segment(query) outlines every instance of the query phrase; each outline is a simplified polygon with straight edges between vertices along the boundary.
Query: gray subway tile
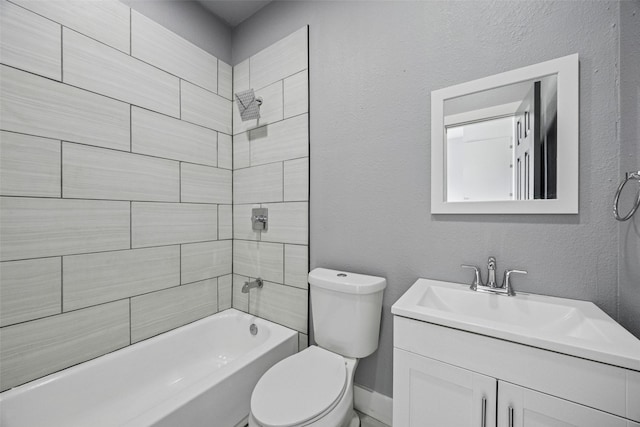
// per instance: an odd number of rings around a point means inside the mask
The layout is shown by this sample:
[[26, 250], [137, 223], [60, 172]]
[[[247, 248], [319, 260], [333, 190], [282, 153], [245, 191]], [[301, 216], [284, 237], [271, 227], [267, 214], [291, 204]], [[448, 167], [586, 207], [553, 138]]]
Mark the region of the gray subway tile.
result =
[[250, 86], [259, 89], [279, 80], [296, 73], [308, 67], [308, 45], [307, 38], [308, 28], [305, 26], [254, 55], [250, 57]]
[[232, 293], [233, 292], [232, 285], [232, 275], [230, 274], [224, 276], [218, 277], [218, 310], [221, 311], [232, 307]]
[[233, 199], [235, 204], [240, 204], [270, 202], [277, 202], [283, 200], [283, 167], [281, 162], [233, 171]]
[[64, 284], [63, 295], [63, 311], [69, 311], [84, 307], [130, 297], [170, 287], [180, 285], [180, 251], [179, 246], [162, 247], [128, 250], [69, 256], [63, 257]]
[[309, 101], [308, 92], [308, 71], [306, 70], [284, 79], [284, 119], [308, 112], [308, 105]]
[[130, 215], [129, 202], [111, 201], [54, 199], [14, 197], [1, 197], [0, 202], [0, 235], [0, 260], [14, 260], [130, 248]]
[[233, 169], [233, 145], [231, 136], [223, 133], [218, 133], [218, 167], [226, 169]]
[[56, 314], [61, 313], [61, 279], [62, 263], [59, 257], [45, 258], [0, 263], [0, 327]]
[[130, 35], [129, 26], [130, 28], [129, 7], [118, 1], [95, 1], [59, 0], [53, 1], [31, 0], [12, 0], [12, 2], [47, 18], [129, 54]]
[[61, 25], [6, 1], [1, 1], [0, 6], [0, 47], [2, 63], [56, 80], [61, 80]]
[[181, 177], [180, 181], [181, 185], [181, 201], [186, 202], [209, 203], [217, 203], [228, 204], [232, 203], [232, 171], [213, 167], [183, 163], [180, 170]]
[[131, 341], [136, 342], [181, 326], [208, 316], [217, 312], [217, 278], [203, 281], [163, 290], [140, 296], [131, 299]]
[[284, 283], [288, 285], [306, 289], [308, 289], [308, 246], [304, 245], [294, 245], [286, 244], [285, 249], [284, 264], [285, 262], [284, 273]]
[[308, 202], [287, 202], [285, 203], [262, 204], [262, 206], [268, 209], [269, 215], [269, 225], [268, 230], [261, 233], [261, 240], [265, 241], [286, 243], [299, 244], [308, 244]]
[[218, 239], [222, 240], [225, 239], [233, 239], [233, 205], [218, 205]]
[[284, 161], [284, 201], [307, 201], [309, 198], [309, 157], [299, 159]]
[[129, 302], [123, 300], [6, 327], [0, 329], [0, 390], [4, 390], [108, 353], [128, 345], [130, 341], [129, 320]]
[[262, 288], [251, 292], [249, 300], [249, 312], [260, 317], [264, 318], [291, 328], [306, 334], [307, 330], [308, 292], [305, 290], [280, 284], [265, 281]]
[[178, 78], [130, 56], [83, 35], [64, 28], [63, 33], [63, 82], [79, 87], [175, 117], [180, 117], [180, 91]]
[[217, 206], [209, 204], [174, 203], [138, 202], [132, 202], [132, 244], [133, 248], [215, 240], [217, 239]]
[[60, 169], [60, 155], [61, 145], [60, 141], [1, 131], [0, 136], [0, 194], [12, 196], [53, 197], [60, 197], [61, 182]]
[[233, 94], [232, 67], [228, 64], [222, 61], [218, 60], [218, 88], [217, 92], [219, 95], [231, 100], [233, 98]]
[[201, 88], [183, 80], [181, 83], [181, 119], [204, 126], [226, 134], [232, 134], [232, 120], [231, 101], [214, 93]]
[[140, 108], [134, 106], [131, 111], [132, 117], [132, 151], [137, 153], [201, 164], [216, 166], [217, 162], [217, 132], [210, 129]]
[[235, 240], [233, 247], [233, 272], [251, 277], [260, 277], [263, 279], [280, 283], [283, 283], [283, 245], [276, 243], [269, 243]]
[[261, 128], [249, 131], [250, 151], [250, 161], [252, 166], [309, 156], [308, 113], [298, 116], [265, 126], [265, 131]]
[[131, 15], [131, 55], [159, 68], [212, 91], [216, 93], [218, 82], [218, 63], [217, 58], [136, 11], [132, 10]]
[[127, 104], [103, 96], [2, 65], [0, 69], [0, 90], [3, 94], [0, 98], [0, 127], [5, 130], [51, 138], [129, 151], [130, 145], [130, 108]]
[[232, 281], [232, 308], [245, 312], [249, 312], [249, 297], [248, 293], [243, 293], [242, 288], [245, 282], [250, 280], [249, 277], [236, 274], [233, 274]]
[[179, 188], [180, 182], [178, 162], [118, 151], [69, 143], [64, 143], [62, 152], [63, 172], [63, 197], [68, 198], [76, 198], [151, 201], [179, 201]]
[[225, 240], [223, 241], [217, 241], [186, 244], [182, 245], [181, 254], [181, 264], [182, 268], [181, 279], [181, 283], [188, 283], [229, 274], [232, 272], [232, 240]]

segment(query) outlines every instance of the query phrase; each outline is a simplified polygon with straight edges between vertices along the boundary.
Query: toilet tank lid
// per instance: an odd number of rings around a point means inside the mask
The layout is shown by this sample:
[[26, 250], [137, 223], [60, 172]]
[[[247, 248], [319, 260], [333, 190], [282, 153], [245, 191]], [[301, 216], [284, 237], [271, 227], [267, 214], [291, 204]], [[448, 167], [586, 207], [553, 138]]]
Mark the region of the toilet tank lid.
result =
[[386, 279], [382, 277], [372, 276], [335, 270], [320, 268], [316, 268], [309, 273], [308, 279], [310, 285], [338, 292], [353, 294], [370, 294], [382, 291], [386, 286]]

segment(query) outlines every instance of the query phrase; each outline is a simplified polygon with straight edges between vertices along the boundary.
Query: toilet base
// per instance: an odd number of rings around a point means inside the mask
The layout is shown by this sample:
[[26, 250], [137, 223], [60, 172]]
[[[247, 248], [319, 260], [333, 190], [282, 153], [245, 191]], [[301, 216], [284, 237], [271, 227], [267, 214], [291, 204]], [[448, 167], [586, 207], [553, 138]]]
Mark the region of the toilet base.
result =
[[348, 425], [348, 427], [360, 427], [361, 423], [358, 414], [354, 411], [351, 419]]

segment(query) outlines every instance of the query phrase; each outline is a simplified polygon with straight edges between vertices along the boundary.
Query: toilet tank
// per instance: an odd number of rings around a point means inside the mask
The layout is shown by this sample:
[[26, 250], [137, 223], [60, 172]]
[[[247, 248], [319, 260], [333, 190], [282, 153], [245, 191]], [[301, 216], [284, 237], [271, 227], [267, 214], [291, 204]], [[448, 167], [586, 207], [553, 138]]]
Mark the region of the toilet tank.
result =
[[309, 273], [309, 278], [314, 336], [316, 343], [323, 348], [348, 357], [363, 358], [373, 353], [378, 346], [383, 293], [386, 286], [386, 278], [320, 268], [316, 268]]

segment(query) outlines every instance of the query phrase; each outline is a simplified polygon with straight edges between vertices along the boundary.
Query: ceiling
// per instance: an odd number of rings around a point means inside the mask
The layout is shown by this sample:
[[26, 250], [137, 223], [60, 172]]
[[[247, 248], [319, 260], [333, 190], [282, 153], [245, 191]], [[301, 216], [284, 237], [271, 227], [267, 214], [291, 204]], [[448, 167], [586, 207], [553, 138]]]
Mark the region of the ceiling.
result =
[[197, 0], [198, 2], [233, 28], [251, 16], [272, 1], [270, 0]]

